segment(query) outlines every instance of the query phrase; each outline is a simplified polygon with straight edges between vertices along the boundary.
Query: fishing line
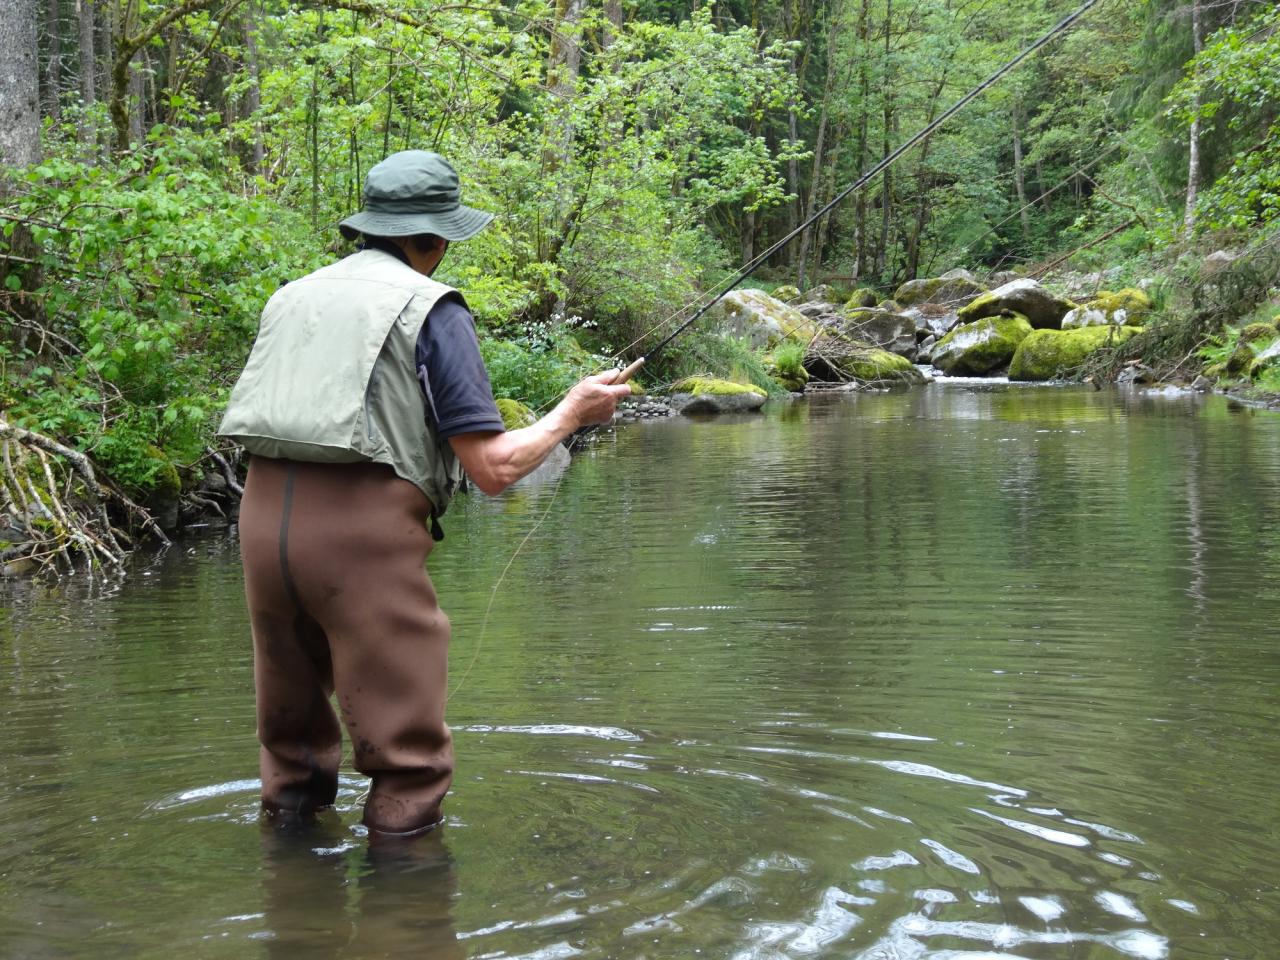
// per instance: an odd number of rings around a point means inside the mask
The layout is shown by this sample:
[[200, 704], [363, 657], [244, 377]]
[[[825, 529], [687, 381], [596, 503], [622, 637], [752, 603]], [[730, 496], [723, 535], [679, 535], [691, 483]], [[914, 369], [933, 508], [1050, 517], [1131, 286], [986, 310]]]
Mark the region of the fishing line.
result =
[[[732, 274], [683, 306], [617, 353], [620, 367], [622, 356], [674, 321], [684, 312], [711, 295], [711, 299], [701, 306], [653, 348], [624, 368], [614, 383], [624, 383], [643, 365], [655, 357], [758, 267], [833, 209], [848, 196], [865, 185], [909, 150], [933, 133], [1023, 61], [1070, 27], [1102, 0], [1088, 0], [1066, 17], [958, 100], [932, 122], [919, 131], [789, 232]], [[447, 698], [455, 696], [476, 665], [485, 637], [496, 597], [515, 561], [553, 509], [564, 472], [557, 479], [545, 510], [517, 547], [492, 588], [471, 660]]]
[[[838, 193], [818, 210], [743, 266], [728, 280], [716, 285], [725, 287], [678, 326], [652, 349], [625, 368], [619, 382], [623, 382], [664, 349], [677, 337], [703, 316], [730, 291], [762, 264], [854, 192], [867, 184], [909, 150], [928, 137], [1023, 61], [1070, 27], [1102, 0], [1088, 0], [1066, 17], [958, 100], [938, 117], [881, 160], [874, 167]], [[671, 322], [685, 307], [625, 348], [622, 353], [632, 350], [647, 336]]]

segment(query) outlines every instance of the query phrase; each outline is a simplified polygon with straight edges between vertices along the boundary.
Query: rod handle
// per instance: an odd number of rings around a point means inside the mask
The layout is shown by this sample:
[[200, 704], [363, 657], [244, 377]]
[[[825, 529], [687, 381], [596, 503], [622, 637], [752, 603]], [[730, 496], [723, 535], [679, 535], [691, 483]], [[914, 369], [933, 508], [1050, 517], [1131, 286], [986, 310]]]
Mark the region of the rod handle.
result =
[[639, 370], [645, 364], [645, 357], [641, 356], [621, 371], [617, 377], [613, 380], [613, 384], [623, 384], [628, 382]]

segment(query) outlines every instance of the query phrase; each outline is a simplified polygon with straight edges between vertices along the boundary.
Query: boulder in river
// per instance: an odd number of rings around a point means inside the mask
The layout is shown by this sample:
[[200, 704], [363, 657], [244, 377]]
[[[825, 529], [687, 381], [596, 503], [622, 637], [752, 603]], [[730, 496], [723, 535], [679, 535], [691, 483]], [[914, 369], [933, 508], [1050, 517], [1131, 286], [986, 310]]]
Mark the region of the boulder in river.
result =
[[1072, 308], [1062, 319], [1062, 330], [1090, 326], [1113, 325], [1122, 326], [1127, 325], [1136, 326], [1150, 312], [1152, 305], [1150, 297], [1140, 289], [1130, 287], [1114, 292], [1101, 291], [1085, 304]]
[[982, 376], [1008, 365], [1021, 342], [1033, 332], [1028, 319], [1019, 314], [1009, 316], [987, 317], [958, 326], [936, 343], [932, 353], [932, 364], [948, 374]]
[[1036, 281], [1024, 278], [1012, 281], [978, 297], [958, 311], [961, 322], [968, 322], [1005, 313], [1021, 313], [1035, 329], [1059, 329], [1063, 318], [1076, 304], [1056, 296]]
[[818, 331], [813, 322], [798, 310], [758, 289], [734, 290], [726, 295], [719, 306], [723, 320], [722, 327], [728, 333], [748, 339], [754, 347], [771, 346], [785, 339], [807, 342]]
[[916, 320], [906, 314], [878, 308], [847, 308], [839, 325], [839, 332], [851, 340], [864, 341], [913, 361], [916, 355]]
[[845, 302], [848, 307], [875, 307], [879, 301], [879, 296], [874, 289], [863, 287], [855, 290], [851, 297]]
[[927, 303], [905, 308], [902, 312], [915, 322], [917, 340], [922, 340], [928, 337], [941, 338], [959, 323], [958, 314], [952, 309], [944, 305]]
[[529, 407], [519, 401], [508, 398], [497, 398], [496, 403], [506, 429], [513, 430], [525, 427], [534, 423], [538, 418]]
[[1028, 381], [1044, 381], [1062, 378], [1081, 365], [1090, 354], [1101, 347], [1121, 343], [1141, 330], [1136, 327], [1090, 326], [1067, 330], [1035, 330], [1020, 343], [1010, 365], [1009, 376], [1011, 380]]
[[903, 306], [908, 306], [924, 303], [942, 304], [968, 301], [988, 290], [969, 270], [956, 269], [936, 278], [910, 280], [901, 285], [894, 294], [894, 300]]
[[839, 381], [855, 381], [864, 383], [915, 385], [926, 382], [926, 378], [909, 360], [868, 343], [853, 341], [837, 336], [821, 336], [811, 343], [805, 357], [804, 366], [815, 380], [828, 382]]
[[672, 385], [671, 392], [665, 399], [666, 403], [681, 414], [711, 414], [749, 412], [760, 409], [766, 401], [768, 395], [758, 386], [711, 378], [693, 377], [687, 378]]

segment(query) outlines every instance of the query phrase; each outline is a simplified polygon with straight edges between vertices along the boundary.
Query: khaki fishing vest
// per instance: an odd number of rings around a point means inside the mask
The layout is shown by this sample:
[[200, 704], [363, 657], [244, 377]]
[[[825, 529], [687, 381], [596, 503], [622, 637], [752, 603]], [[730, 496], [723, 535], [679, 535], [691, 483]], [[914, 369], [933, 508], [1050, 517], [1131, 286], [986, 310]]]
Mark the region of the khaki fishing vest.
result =
[[461, 479], [461, 468], [448, 444], [439, 440], [416, 374], [415, 347], [424, 319], [437, 301], [454, 290], [423, 276], [387, 252], [367, 249], [285, 285], [272, 296], [263, 311], [259, 332], [244, 370], [233, 390], [218, 433], [238, 441], [252, 454], [299, 461], [339, 463], [371, 461], [390, 465], [397, 475], [418, 486], [432, 503], [434, 517], [443, 514]]

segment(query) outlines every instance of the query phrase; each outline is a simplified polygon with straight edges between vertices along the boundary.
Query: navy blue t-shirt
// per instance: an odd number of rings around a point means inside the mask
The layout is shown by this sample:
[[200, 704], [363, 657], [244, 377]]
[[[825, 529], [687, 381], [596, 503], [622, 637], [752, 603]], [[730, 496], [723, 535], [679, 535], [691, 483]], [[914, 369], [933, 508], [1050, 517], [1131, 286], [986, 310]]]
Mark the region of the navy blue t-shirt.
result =
[[503, 431], [504, 427], [481, 356], [472, 316], [459, 297], [449, 295], [438, 301], [428, 313], [417, 341], [415, 364], [424, 395], [428, 415], [434, 420], [439, 438], [446, 439], [459, 434], [482, 431]]

